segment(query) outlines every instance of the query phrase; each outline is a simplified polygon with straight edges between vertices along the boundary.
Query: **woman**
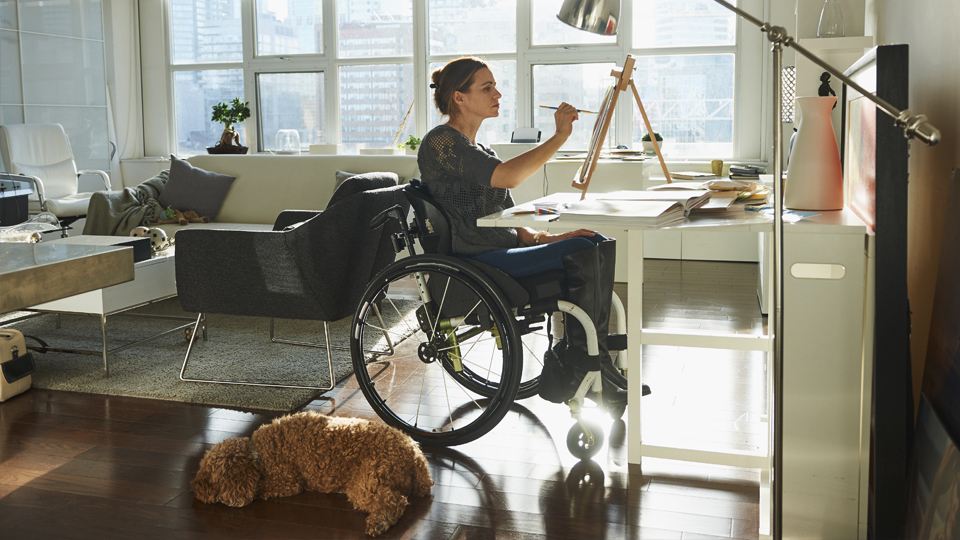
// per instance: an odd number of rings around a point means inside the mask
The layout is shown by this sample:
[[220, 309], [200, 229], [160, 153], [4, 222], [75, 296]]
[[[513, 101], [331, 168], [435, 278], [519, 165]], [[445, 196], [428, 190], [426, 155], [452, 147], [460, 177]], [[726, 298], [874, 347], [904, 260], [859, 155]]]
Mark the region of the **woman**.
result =
[[[432, 74], [435, 104], [442, 115], [450, 117], [447, 123], [436, 126], [423, 139], [417, 156], [423, 182], [448, 215], [451, 223], [452, 249], [457, 256], [472, 258], [499, 268], [512, 277], [522, 277], [555, 268], [564, 270], [568, 293], [565, 298], [587, 311], [598, 330], [600, 358], [587, 355], [585, 331], [579, 323], [565, 324], [565, 337], [545, 356], [539, 394], [550, 401], [561, 402], [570, 399], [587, 371], [600, 369], [603, 363], [613, 369], [606, 342], [612, 294], [616, 242], [586, 228], [554, 235], [529, 228], [483, 228], [476, 225], [477, 218], [515, 206], [510, 191], [538, 171], [560, 148], [571, 134], [573, 122], [579, 118], [576, 109], [567, 103], [560, 104], [555, 114], [556, 133], [536, 148], [507, 161], [501, 161], [492, 150], [476, 142], [476, 135], [483, 120], [499, 116], [499, 93], [491, 70], [481, 60], [460, 57]], [[613, 408], [626, 403], [626, 391], [615, 384], [612, 377], [604, 377], [603, 400]]]

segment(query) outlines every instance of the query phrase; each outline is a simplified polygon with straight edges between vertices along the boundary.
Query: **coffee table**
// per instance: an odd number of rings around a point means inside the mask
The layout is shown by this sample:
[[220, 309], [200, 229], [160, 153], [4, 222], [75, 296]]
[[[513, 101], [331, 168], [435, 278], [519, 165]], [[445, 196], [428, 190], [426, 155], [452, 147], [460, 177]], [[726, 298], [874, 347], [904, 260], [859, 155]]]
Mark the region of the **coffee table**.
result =
[[[57, 327], [59, 327], [59, 314], [82, 314], [100, 316], [102, 346], [100, 350], [90, 350], [44, 347], [49, 351], [102, 356], [105, 376], [109, 376], [109, 357], [114, 354], [155, 339], [191, 327], [196, 322], [194, 318], [162, 315], [124, 313], [129, 316], [190, 322], [176, 327], [112, 349], [108, 345], [107, 318], [140, 307], [177, 296], [175, 264], [175, 248], [171, 247], [153, 255], [150, 259], [134, 263], [134, 280], [57, 300], [31, 306], [25, 310], [36, 313], [5, 321], [4, 325], [40, 314], [53, 313], [58, 315]], [[48, 243], [90, 245], [110, 245], [128, 241], [130, 237], [96, 236], [80, 236], [54, 240]], [[202, 320], [201, 328], [206, 331]]]

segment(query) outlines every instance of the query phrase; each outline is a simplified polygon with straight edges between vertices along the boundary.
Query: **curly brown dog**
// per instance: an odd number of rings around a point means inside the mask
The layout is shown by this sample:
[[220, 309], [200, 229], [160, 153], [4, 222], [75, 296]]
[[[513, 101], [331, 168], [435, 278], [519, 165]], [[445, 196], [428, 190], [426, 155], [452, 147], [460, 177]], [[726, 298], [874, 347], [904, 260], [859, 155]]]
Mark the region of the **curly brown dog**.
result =
[[191, 486], [198, 500], [208, 503], [220, 502], [237, 507], [249, 504], [256, 498], [263, 499], [294, 495], [306, 490], [328, 493], [345, 493], [355, 508], [369, 513], [366, 523], [366, 533], [375, 536], [384, 532], [402, 516], [410, 495], [421, 497], [429, 494], [433, 483], [426, 460], [419, 447], [411, 438], [395, 428], [358, 418], [331, 417], [314, 412], [303, 412], [279, 418], [258, 428], [250, 438], [231, 438], [218, 443], [205, 454]]

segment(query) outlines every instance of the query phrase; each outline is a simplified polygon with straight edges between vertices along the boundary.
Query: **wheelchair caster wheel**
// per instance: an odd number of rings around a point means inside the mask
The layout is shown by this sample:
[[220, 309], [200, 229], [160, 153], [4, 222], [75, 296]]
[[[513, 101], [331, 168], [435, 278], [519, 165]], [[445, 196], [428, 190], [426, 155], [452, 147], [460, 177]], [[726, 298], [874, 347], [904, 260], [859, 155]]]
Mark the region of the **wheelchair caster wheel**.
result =
[[626, 410], [627, 405], [624, 402], [624, 404], [612, 407], [607, 409], [608, 413], [613, 420], [617, 420], [622, 418]]
[[184, 330], [184, 339], [188, 342], [192, 340], [193, 336], [193, 330], [192, 328], [188, 328]]
[[604, 442], [604, 435], [601, 427], [593, 422], [587, 421], [586, 423], [593, 436], [593, 441], [588, 440], [579, 422], [573, 425], [568, 432], [567, 437], [567, 446], [572, 456], [582, 460], [591, 458], [598, 453]]

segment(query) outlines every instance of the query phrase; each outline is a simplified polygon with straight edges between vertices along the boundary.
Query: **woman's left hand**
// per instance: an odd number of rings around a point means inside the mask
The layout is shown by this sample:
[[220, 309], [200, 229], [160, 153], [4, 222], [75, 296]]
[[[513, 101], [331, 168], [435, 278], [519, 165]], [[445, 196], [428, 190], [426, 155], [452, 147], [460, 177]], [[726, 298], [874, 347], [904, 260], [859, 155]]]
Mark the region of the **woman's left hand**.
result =
[[545, 234], [540, 237], [540, 244], [550, 243], [576, 237], [591, 237], [597, 234], [596, 231], [585, 229], [579, 229], [577, 230], [556, 234]]

